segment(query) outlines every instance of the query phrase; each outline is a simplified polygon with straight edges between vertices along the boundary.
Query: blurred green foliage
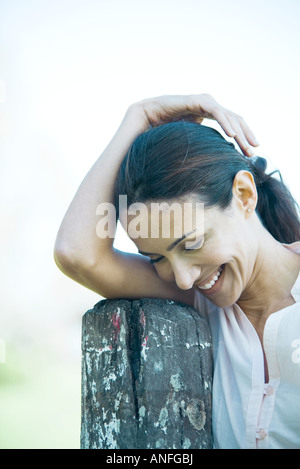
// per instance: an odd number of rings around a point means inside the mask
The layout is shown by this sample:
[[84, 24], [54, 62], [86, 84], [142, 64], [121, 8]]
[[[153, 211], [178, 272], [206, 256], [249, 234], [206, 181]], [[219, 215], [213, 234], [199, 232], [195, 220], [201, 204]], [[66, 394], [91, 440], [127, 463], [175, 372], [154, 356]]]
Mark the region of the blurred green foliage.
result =
[[16, 352], [10, 344], [7, 348], [7, 358], [6, 363], [0, 363], [0, 449], [74, 449], [79, 448], [80, 442], [80, 360], [64, 359], [44, 349], [38, 350], [31, 350], [27, 353]]

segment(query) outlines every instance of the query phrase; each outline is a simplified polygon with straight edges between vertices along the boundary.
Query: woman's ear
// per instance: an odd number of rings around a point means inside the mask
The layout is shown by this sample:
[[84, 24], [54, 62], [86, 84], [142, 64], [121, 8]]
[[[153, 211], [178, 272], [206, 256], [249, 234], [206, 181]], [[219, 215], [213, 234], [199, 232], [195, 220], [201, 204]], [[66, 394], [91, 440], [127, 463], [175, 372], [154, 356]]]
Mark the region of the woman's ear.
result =
[[247, 215], [249, 215], [254, 212], [257, 204], [257, 191], [253, 176], [251, 172], [242, 170], [237, 173], [233, 182], [232, 191], [233, 189], [233, 195], [240, 206], [244, 210]]

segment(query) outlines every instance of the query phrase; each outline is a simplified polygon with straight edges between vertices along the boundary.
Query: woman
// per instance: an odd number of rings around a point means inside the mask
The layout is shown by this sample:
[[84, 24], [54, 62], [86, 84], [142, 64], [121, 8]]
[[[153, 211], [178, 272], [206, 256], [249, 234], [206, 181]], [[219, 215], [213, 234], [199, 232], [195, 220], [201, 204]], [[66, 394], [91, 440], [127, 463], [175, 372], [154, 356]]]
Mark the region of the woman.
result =
[[[83, 181], [63, 220], [56, 242], [55, 257], [58, 266], [74, 280], [108, 298], [120, 297], [129, 298], [151, 297], [177, 300], [193, 306], [208, 319], [212, 333], [214, 352], [213, 423], [215, 448], [300, 448], [300, 284], [298, 279], [300, 264], [300, 248], [296, 241], [300, 239], [300, 225], [294, 201], [283, 183], [265, 173], [264, 159], [256, 159], [252, 164], [253, 148], [257, 143], [254, 136], [241, 117], [222, 107], [209, 95], [167, 96], [143, 101], [130, 107], [114, 138]], [[118, 203], [121, 194], [126, 194], [129, 204], [143, 203], [147, 210], [139, 210], [139, 229], [146, 227], [146, 235], [132, 237], [141, 255], [123, 253], [114, 249], [112, 236], [100, 237], [96, 235], [97, 207], [104, 203]], [[228, 136], [235, 138], [244, 154], [240, 153], [215, 130], [199, 125], [205, 117], [216, 119]], [[189, 229], [175, 235], [178, 219], [174, 216], [173, 203], [181, 210], [181, 219], [185, 218], [185, 210], [189, 209]], [[153, 207], [158, 203], [166, 203], [160, 215], [154, 219]], [[164, 215], [169, 220], [171, 229], [166, 237], [162, 226]], [[120, 218], [129, 226], [134, 216], [125, 217], [119, 206]]]

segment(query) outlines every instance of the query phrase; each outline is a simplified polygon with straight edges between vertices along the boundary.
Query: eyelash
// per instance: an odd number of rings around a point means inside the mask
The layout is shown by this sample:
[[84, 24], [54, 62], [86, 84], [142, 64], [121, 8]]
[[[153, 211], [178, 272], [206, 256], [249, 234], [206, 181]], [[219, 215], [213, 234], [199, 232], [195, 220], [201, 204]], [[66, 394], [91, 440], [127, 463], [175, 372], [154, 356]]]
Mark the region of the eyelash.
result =
[[161, 256], [159, 258], [155, 259], [149, 259], [149, 262], [152, 264], [156, 263], [160, 261], [165, 257]]
[[[200, 246], [199, 247], [195, 247], [199, 245], [199, 243], [197, 243], [193, 246], [190, 247], [186, 249], [187, 248], [182, 249], [186, 252], [188, 252], [201, 249], [202, 248], [204, 243], [202, 242]], [[159, 262], [164, 259], [164, 256], [161, 256], [155, 259], [149, 259], [149, 261], [151, 264], [155, 264], [155, 263]]]

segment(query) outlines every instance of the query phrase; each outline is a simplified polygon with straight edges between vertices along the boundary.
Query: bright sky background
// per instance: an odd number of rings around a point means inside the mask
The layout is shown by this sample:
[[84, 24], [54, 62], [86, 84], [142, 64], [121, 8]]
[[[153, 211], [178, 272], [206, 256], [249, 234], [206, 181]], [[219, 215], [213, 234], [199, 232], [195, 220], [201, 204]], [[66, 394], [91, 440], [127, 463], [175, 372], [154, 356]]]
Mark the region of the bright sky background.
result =
[[[161, 94], [183, 94], [209, 92], [222, 104], [243, 115], [261, 143], [258, 153], [270, 161], [270, 169], [279, 168], [296, 199], [300, 202], [299, 159], [300, 5], [299, 0], [53, 0], [0, 0], [0, 147], [1, 279], [0, 338], [7, 346], [7, 363], [0, 366], [0, 447], [77, 446], [78, 420], [80, 401], [80, 331], [82, 314], [102, 298], [63, 276], [53, 262], [53, 246], [60, 222], [81, 180], [109, 141], [119, 124], [128, 106], [134, 101]], [[61, 435], [57, 429], [58, 403], [63, 397], [71, 403], [67, 414], [61, 414]], [[2, 387], [8, 370], [22, 376], [22, 380]], [[57, 368], [68, 381], [57, 389]], [[42, 395], [38, 405], [26, 395]], [[46, 422], [47, 430], [44, 441], [39, 430]], [[28, 422], [33, 419], [35, 430], [28, 434]], [[52, 370], [52, 378], [45, 379], [46, 370]], [[45, 380], [36, 385], [39, 375]]]

